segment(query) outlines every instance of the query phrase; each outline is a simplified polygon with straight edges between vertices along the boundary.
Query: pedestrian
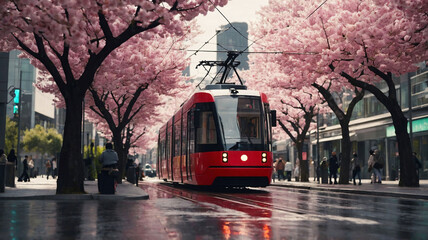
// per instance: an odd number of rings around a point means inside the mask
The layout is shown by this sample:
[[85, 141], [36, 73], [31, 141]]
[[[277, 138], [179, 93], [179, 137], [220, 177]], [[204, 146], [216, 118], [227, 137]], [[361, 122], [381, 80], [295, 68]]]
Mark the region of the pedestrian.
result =
[[381, 169], [383, 168], [382, 162], [381, 164], [379, 161], [380, 158], [379, 158], [375, 156], [375, 151], [371, 150], [369, 150], [369, 153], [370, 155], [368, 160], [369, 172], [371, 171], [373, 172], [372, 174], [371, 183], [382, 183]]
[[278, 181], [281, 181], [281, 179], [285, 180], [284, 172], [285, 166], [284, 161], [283, 163], [282, 158], [279, 158], [279, 160], [276, 166], [276, 169], [278, 177]]
[[285, 178], [286, 176], [287, 181], [291, 181], [291, 179], [293, 168], [292, 164], [288, 158], [285, 164], [285, 168], [284, 169], [286, 174]]
[[103, 168], [117, 168], [118, 157], [117, 153], [113, 150], [113, 146], [112, 143], [107, 143], [106, 146], [106, 150], [101, 154], [100, 159], [100, 163], [102, 164]]
[[328, 161], [327, 157], [323, 157], [323, 158], [320, 165], [321, 165], [320, 167], [321, 183], [324, 184], [328, 184]]
[[317, 162], [312, 160], [312, 163], [314, 171], [314, 181], [313, 179], [314, 183], [316, 181], [318, 174], [319, 176], [318, 171], [318, 166]]
[[423, 168], [422, 167], [422, 164], [421, 163], [417, 157], [417, 153], [415, 152], [412, 153], [412, 158], [414, 161], [416, 165], [416, 170], [418, 178], [419, 178], [419, 169]]
[[56, 158], [55, 156], [52, 160], [52, 178], [55, 179], [57, 175], [57, 165]]
[[7, 170], [6, 171], [6, 186], [11, 187], [15, 187], [15, 183], [16, 167], [17, 157], [16, 157], [14, 149], [11, 149], [7, 157], [7, 161], [6, 166]]
[[330, 184], [332, 184], [332, 178], [333, 176], [334, 184], [337, 184], [337, 172], [339, 165], [338, 166], [338, 161], [335, 150], [334, 152], [333, 150], [331, 158], [329, 160], [329, 172], [330, 170], [329, 176]]
[[13, 163], [15, 166], [15, 170], [17, 167], [17, 156], [15, 154], [15, 150], [13, 149], [11, 149], [7, 157], [9, 163]]
[[28, 173], [29, 166], [28, 163], [28, 157], [26, 154], [23, 161], [23, 171], [21, 175], [18, 179], [19, 182], [23, 182], [21, 181], [28, 182], [26, 181], [30, 182], [30, 179]]
[[143, 176], [144, 176], [143, 172], [144, 174], [143, 168], [141, 163], [138, 163], [138, 168], [140, 173], [139, 176], [139, 180], [142, 181], [143, 181]]
[[102, 165], [101, 173], [98, 176], [98, 180], [99, 192], [103, 194], [114, 194], [116, 190], [117, 183], [121, 176], [117, 168], [118, 166], [118, 157], [117, 153], [113, 149], [112, 143], [106, 143], [106, 149], [101, 155], [99, 161]]
[[34, 162], [32, 158], [32, 156], [31, 154], [28, 160], [29, 172], [29, 174], [30, 178], [34, 178]]
[[300, 173], [299, 166], [299, 161], [297, 158], [295, 167], [294, 172], [295, 181], [298, 182], [299, 180]]
[[272, 165], [273, 169], [272, 174], [272, 181], [275, 182], [276, 174], [276, 167], [278, 160], [278, 158], [277, 158], [273, 160], [273, 164]]
[[355, 151], [353, 154], [353, 158], [351, 160], [351, 164], [352, 174], [353, 184], [356, 185], [356, 181], [355, 179], [357, 175], [359, 180], [358, 186], [359, 185], [361, 185], [361, 168], [358, 156], [357, 155]]
[[46, 171], [47, 179], [49, 179], [49, 177], [51, 174], [52, 169], [51, 171], [52, 166], [50, 160], [48, 159], [45, 163]]
[[6, 164], [8, 160], [6, 154], [5, 154], [3, 149], [0, 149], [0, 163], [5, 164]]

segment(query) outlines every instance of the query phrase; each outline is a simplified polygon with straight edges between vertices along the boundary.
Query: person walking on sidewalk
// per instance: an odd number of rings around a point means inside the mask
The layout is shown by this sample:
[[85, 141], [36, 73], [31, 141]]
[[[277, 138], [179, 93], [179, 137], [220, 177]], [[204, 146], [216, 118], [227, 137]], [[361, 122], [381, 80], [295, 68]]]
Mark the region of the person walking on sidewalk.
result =
[[15, 166], [14, 170], [15, 169], [17, 168], [17, 156], [15, 154], [15, 150], [13, 149], [11, 149], [7, 157], [9, 163], [13, 163]]
[[294, 173], [295, 181], [298, 182], [299, 180], [300, 174], [299, 163], [299, 159], [296, 160], [295, 170], [294, 168]]
[[51, 175], [51, 163], [49, 159], [45, 162], [46, 171], [47, 179], [49, 179], [49, 175]]
[[34, 167], [34, 162], [31, 155], [30, 156], [28, 160], [29, 172], [29, 174], [30, 178], [34, 178], [34, 169], [35, 165]]
[[423, 168], [422, 167], [422, 164], [421, 163], [417, 157], [417, 153], [415, 152], [412, 153], [412, 158], [414, 161], [416, 165], [416, 169], [418, 180], [419, 178], [419, 169]]
[[368, 161], [369, 172], [372, 171], [373, 171], [372, 177], [371, 179], [371, 183], [382, 183], [382, 179], [381, 172], [380, 172], [383, 167], [383, 165], [377, 161], [377, 158], [376, 158], [373, 150], [370, 150], [369, 153], [370, 155]]
[[284, 162], [283, 162], [282, 158], [280, 158], [276, 166], [276, 169], [278, 177], [278, 181], [281, 181], [281, 179], [285, 180], [284, 172], [285, 166]]
[[6, 154], [5, 154], [3, 149], [0, 149], [0, 163], [6, 164], [6, 163], [8, 160]]
[[361, 185], [361, 168], [360, 164], [359, 159], [356, 153], [354, 151], [353, 155], [353, 159], [352, 157], [351, 162], [352, 174], [353, 184], [356, 185], [356, 179], [355, 181], [356, 176], [358, 176], [359, 182], [358, 184]]
[[279, 159], [277, 158], [273, 160], [273, 166], [272, 177], [272, 181], [275, 182], [276, 174], [277, 176], [276, 170], [276, 166], [278, 162]]
[[285, 164], [285, 170], [284, 168], [286, 175], [287, 176], [285, 176], [288, 181], [291, 181], [291, 179], [293, 168], [292, 164], [288, 158]]
[[29, 166], [28, 163], [28, 157], [26, 154], [23, 161], [23, 171], [21, 175], [18, 179], [19, 182], [23, 182], [21, 181], [28, 182], [26, 181], [30, 182], [30, 179], [28, 173]]
[[338, 166], [338, 161], [335, 150], [334, 152], [333, 150], [331, 158], [329, 160], [329, 172], [330, 170], [329, 176], [330, 184], [332, 184], [332, 178], [333, 176], [334, 184], [337, 184], [337, 174]]
[[57, 165], [56, 158], [55, 156], [52, 160], [52, 178], [55, 179], [57, 175]]

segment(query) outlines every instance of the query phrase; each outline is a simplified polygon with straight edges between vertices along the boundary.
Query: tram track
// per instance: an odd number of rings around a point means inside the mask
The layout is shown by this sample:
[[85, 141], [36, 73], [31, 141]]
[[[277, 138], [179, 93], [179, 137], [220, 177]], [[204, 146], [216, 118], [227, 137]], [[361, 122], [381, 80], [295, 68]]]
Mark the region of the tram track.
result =
[[[285, 205], [277, 196], [273, 197], [272, 195], [277, 195], [276, 188], [273, 192], [271, 189], [255, 189], [249, 188], [234, 190], [227, 190], [221, 191], [217, 189], [204, 188], [186, 185], [178, 185], [174, 186], [168, 183], [157, 184], [157, 190], [169, 194], [174, 197], [180, 198], [200, 205], [204, 205], [210, 207], [214, 205], [218, 207], [233, 210], [240, 211], [253, 217], [260, 218], [276, 216], [287, 216], [295, 219], [310, 220], [332, 220], [349, 222], [352, 224], [377, 224], [379, 222], [360, 217], [342, 216], [336, 211], [334, 206], [329, 206], [307, 209], [301, 204], [313, 204], [302, 201], [301, 203], [294, 200], [289, 205]], [[342, 205], [341, 209], [345, 208]]]
[[[163, 186], [170, 190], [168, 191], [164, 189], [158, 189], [172, 194], [177, 197], [190, 201], [198, 203], [201, 195], [204, 197], [210, 197], [213, 199], [221, 201], [230, 203], [234, 204], [238, 204], [246, 206], [263, 210], [274, 211], [272, 210], [302, 215], [307, 214], [317, 214], [314, 212], [309, 210], [299, 209], [294, 208], [272, 203], [269, 203], [265, 201], [253, 199], [250, 199], [245, 196], [239, 196], [237, 195], [248, 193], [255, 194], [258, 192], [265, 194], [270, 192], [264, 190], [246, 189], [240, 189], [236, 190], [232, 193], [222, 192], [218, 192], [218, 190], [210, 191], [197, 189], [192, 186], [174, 186], [167, 183], [163, 183], [162, 186]], [[226, 203], [221, 205], [227, 205]]]

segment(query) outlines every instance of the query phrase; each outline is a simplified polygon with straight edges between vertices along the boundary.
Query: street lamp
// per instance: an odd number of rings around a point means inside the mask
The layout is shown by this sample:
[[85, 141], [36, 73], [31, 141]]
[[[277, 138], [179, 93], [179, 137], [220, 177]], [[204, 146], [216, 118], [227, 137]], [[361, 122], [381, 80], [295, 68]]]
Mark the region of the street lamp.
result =
[[319, 112], [318, 110], [317, 117], [317, 166], [316, 170], [317, 176], [317, 182], [320, 183], [320, 153], [319, 136]]

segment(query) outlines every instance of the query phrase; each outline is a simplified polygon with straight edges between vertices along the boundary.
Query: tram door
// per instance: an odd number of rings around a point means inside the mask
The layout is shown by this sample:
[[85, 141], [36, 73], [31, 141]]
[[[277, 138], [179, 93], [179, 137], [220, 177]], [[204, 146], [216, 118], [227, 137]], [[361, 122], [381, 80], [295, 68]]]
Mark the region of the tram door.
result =
[[188, 112], [187, 117], [187, 140], [188, 138], [187, 145], [186, 161], [187, 169], [187, 178], [190, 182], [192, 179], [192, 161], [194, 161], [194, 159], [192, 159], [192, 156], [195, 152], [195, 140], [196, 134], [195, 129], [194, 118], [195, 112], [193, 108], [192, 110]]
[[174, 141], [173, 148], [174, 146], [173, 153], [174, 153], [172, 159], [173, 161], [171, 165], [172, 165], [173, 171], [173, 180], [177, 182], [177, 181], [181, 181], [181, 118], [177, 119], [174, 118], [175, 121], [173, 130], [174, 134], [173, 137]]
[[168, 179], [173, 179], [173, 171], [172, 166], [173, 162], [173, 158], [172, 139], [173, 139], [172, 132], [172, 125], [169, 125], [168, 123], [167, 130], [167, 155], [166, 153], [167, 161], [167, 165]]
[[188, 155], [187, 151], [188, 141], [187, 137], [188, 133], [187, 120], [187, 114], [182, 114], [182, 132], [181, 130], [182, 136], [182, 146], [181, 157], [182, 155], [181, 162], [181, 177], [182, 183], [185, 178], [187, 179], [188, 175]]

